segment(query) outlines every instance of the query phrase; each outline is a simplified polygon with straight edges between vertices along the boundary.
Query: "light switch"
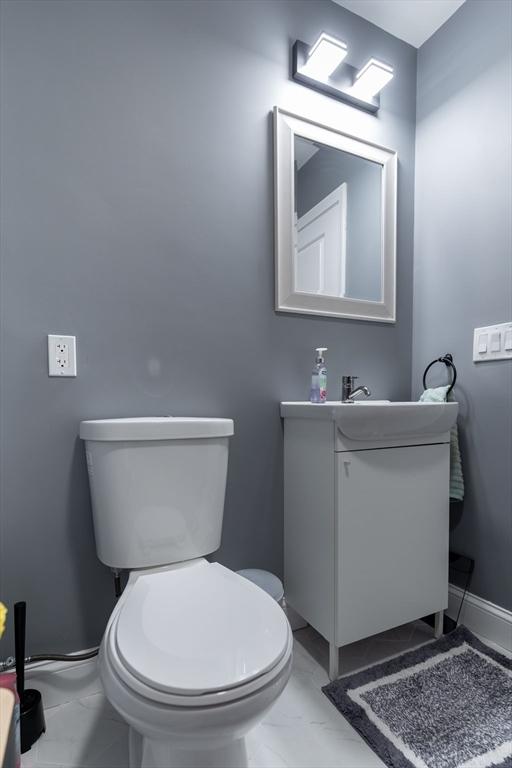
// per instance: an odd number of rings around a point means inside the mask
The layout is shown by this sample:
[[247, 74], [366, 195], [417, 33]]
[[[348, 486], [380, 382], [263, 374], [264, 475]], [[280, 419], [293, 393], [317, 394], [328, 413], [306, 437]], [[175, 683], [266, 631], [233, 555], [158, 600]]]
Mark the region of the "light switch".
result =
[[512, 360], [512, 322], [508, 322], [485, 327], [475, 328], [473, 338], [473, 362], [490, 362], [498, 360]]
[[486, 353], [487, 351], [487, 347], [488, 335], [486, 334], [481, 334], [478, 338], [478, 352], [481, 353]]
[[499, 352], [501, 349], [501, 337], [499, 332], [495, 332], [491, 334], [491, 352]]

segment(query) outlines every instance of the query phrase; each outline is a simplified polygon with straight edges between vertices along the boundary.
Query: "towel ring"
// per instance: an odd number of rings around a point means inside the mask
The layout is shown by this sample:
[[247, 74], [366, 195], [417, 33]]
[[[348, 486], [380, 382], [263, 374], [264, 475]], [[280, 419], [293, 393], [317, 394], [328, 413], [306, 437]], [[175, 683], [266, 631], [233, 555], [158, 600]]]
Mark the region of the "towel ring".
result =
[[456, 368], [453, 362], [453, 357], [449, 352], [443, 356], [432, 361], [427, 367], [424, 372], [423, 377], [423, 385], [424, 389], [427, 389], [426, 381], [426, 377], [429, 370], [432, 366], [438, 362], [444, 363], [447, 368], [451, 368], [452, 375], [452, 379], [451, 384], [446, 393], [446, 398], [451, 392], [456, 382], [457, 377], [457, 373]]

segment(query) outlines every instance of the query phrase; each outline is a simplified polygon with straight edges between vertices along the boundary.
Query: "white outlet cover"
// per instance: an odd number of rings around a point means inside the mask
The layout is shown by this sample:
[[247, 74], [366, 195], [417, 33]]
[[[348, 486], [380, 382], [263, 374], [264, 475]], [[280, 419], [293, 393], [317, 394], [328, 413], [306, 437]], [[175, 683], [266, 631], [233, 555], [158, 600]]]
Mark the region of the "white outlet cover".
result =
[[50, 377], [54, 376], [63, 377], [77, 377], [76, 345], [76, 336], [54, 335], [48, 335], [48, 372]]

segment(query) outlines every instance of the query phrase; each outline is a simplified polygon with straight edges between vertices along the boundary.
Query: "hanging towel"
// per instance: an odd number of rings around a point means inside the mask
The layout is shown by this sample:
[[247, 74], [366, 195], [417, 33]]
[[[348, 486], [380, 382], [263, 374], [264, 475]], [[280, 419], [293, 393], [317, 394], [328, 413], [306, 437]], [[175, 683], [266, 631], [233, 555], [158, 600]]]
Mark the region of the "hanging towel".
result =
[[[458, 427], [456, 421], [450, 431], [450, 499], [456, 501], [462, 501], [464, 497], [464, 483], [458, 435]], [[440, 386], [442, 387], [430, 388], [424, 391], [420, 398], [420, 402], [445, 402], [447, 399], [448, 386]]]

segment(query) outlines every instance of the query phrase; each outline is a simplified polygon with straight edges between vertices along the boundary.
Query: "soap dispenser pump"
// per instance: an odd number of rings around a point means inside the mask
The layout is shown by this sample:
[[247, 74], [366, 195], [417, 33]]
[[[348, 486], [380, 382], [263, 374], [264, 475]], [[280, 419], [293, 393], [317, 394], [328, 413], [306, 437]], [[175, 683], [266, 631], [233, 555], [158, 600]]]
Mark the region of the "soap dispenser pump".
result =
[[316, 348], [316, 353], [315, 364], [312, 372], [310, 396], [310, 402], [313, 403], [322, 404], [326, 402], [327, 396], [327, 370], [325, 364], [324, 354], [327, 350], [327, 348], [320, 348]]

